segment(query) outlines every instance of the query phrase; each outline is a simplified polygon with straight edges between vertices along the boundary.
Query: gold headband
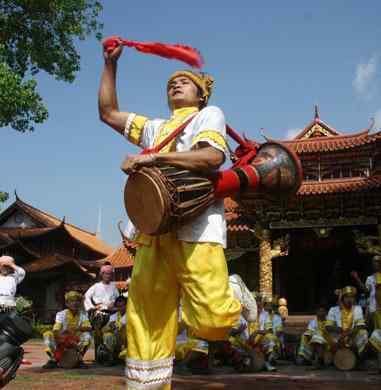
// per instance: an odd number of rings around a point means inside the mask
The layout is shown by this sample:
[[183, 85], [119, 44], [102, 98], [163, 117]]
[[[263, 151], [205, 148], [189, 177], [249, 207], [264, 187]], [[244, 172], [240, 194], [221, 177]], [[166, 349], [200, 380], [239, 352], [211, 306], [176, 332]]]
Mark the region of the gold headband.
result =
[[211, 76], [205, 73], [183, 70], [185, 71], [178, 71], [171, 75], [167, 83], [167, 89], [169, 89], [170, 82], [176, 78], [182, 76], [189, 78], [192, 81], [201, 89], [202, 93], [202, 97], [206, 105], [212, 93], [213, 86], [214, 80]]
[[355, 297], [357, 294], [357, 289], [355, 287], [351, 286], [345, 286], [341, 291], [341, 295], [343, 298], [346, 294], [347, 295]]
[[82, 294], [76, 291], [71, 291], [65, 294], [65, 302], [70, 302], [75, 301], [82, 300]]

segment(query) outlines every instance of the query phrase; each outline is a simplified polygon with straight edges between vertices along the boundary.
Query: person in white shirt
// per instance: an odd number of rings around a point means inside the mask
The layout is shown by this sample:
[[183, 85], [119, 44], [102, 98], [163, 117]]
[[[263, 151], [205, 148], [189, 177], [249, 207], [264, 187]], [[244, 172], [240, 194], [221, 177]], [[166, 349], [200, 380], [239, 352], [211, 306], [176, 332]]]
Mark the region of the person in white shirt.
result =
[[368, 320], [372, 320], [375, 312], [381, 309], [381, 306], [377, 303], [376, 296], [376, 287], [381, 284], [381, 256], [374, 256], [372, 261], [373, 269], [374, 273], [367, 277], [365, 284], [361, 281], [356, 271], [351, 272], [351, 275], [357, 283], [361, 290], [367, 294], [368, 298], [368, 302], [367, 313], [366, 317]]
[[357, 289], [352, 286], [346, 286], [341, 291], [339, 298], [339, 305], [330, 308], [329, 310], [325, 327], [328, 332], [332, 337], [337, 346], [344, 346], [353, 350], [361, 359], [368, 343], [368, 334], [361, 306], [355, 304], [356, 300]]
[[[194, 220], [166, 234], [151, 236], [139, 233], [130, 223], [127, 233], [128, 238], [138, 243], [129, 294], [128, 314], [129, 322], [128, 331], [127, 385], [129, 389], [153, 387], [170, 390], [174, 356], [179, 302], [181, 293], [184, 322], [196, 337], [212, 341], [225, 340], [240, 314], [240, 304], [235, 298], [228, 282], [228, 272], [223, 249], [226, 243], [226, 225], [222, 200], [215, 202]], [[228, 150], [226, 140], [226, 122], [222, 110], [215, 106], [208, 106], [208, 100], [212, 92], [213, 80], [209, 75], [188, 70], [176, 72], [168, 79], [166, 90], [171, 116], [168, 120], [154, 119], [134, 113], [119, 110], [116, 89], [117, 62], [123, 49], [119, 45], [111, 52], [104, 52], [105, 63], [99, 90], [99, 115], [103, 121], [134, 144], [144, 149], [157, 146], [178, 128], [185, 124], [184, 131], [157, 153], [151, 153], [131, 155], [124, 161], [121, 168], [127, 175], [145, 166], [168, 165], [194, 172], [200, 172], [207, 175], [217, 170], [224, 162]]]
[[4, 255], [0, 257], [0, 312], [3, 312], [15, 310], [16, 306], [16, 302], [15, 298], [17, 287], [24, 279], [26, 273], [24, 269], [16, 265], [13, 257]]
[[101, 281], [96, 283], [92, 286], [86, 291], [85, 296], [84, 306], [86, 311], [94, 310], [99, 311], [109, 311], [113, 310], [116, 298], [120, 295], [118, 290], [113, 281], [114, 275], [114, 270], [112, 265], [103, 265], [100, 270], [100, 277]]
[[84, 307], [88, 314], [94, 332], [93, 333], [94, 339], [96, 360], [99, 361], [103, 348], [103, 338], [105, 330], [105, 325], [109, 322], [110, 314], [114, 309], [114, 305], [115, 301], [119, 295], [119, 292], [113, 281], [114, 275], [114, 270], [111, 264], [106, 264], [101, 267], [100, 272], [100, 277], [101, 281], [96, 283], [87, 290], [85, 294]]
[[263, 300], [264, 308], [260, 314], [259, 323], [259, 329], [252, 334], [252, 339], [257, 338], [254, 336], [261, 335], [258, 339], [258, 343], [261, 347], [265, 355], [266, 363], [265, 361], [265, 366], [268, 371], [276, 371], [276, 360], [281, 356], [283, 341], [283, 322], [280, 316], [276, 312], [278, 304], [278, 299], [270, 296], [265, 296]]

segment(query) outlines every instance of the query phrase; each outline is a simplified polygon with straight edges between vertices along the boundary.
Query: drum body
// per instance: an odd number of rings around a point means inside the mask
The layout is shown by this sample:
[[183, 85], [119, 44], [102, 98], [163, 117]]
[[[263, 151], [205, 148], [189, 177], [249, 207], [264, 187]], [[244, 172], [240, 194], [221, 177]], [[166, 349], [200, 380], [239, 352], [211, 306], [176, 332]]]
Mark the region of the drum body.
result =
[[150, 235], [160, 235], [176, 229], [199, 215], [207, 209], [214, 201], [213, 188], [213, 184], [211, 180], [196, 173], [168, 166], [145, 168], [144, 167], [130, 176], [125, 187], [124, 198], [126, 210], [130, 219], [140, 232]]
[[264, 370], [265, 366], [265, 356], [263, 352], [259, 350], [255, 349], [250, 352], [251, 365], [250, 363], [251, 372], [259, 372]]
[[338, 349], [334, 357], [334, 364], [337, 369], [344, 371], [348, 371], [354, 369], [356, 365], [356, 357], [353, 351], [352, 351], [348, 348], [343, 347]]
[[66, 369], [72, 369], [78, 367], [79, 363], [80, 363], [81, 357], [79, 351], [75, 348], [66, 348], [62, 353], [61, 360], [60, 358], [59, 365], [60, 367]]

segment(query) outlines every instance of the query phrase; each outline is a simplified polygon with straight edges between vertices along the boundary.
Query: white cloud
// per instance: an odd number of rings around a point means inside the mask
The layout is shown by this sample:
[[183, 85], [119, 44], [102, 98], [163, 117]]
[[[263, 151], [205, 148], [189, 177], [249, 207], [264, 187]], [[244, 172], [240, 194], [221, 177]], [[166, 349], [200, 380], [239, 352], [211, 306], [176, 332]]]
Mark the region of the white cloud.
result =
[[287, 140], [293, 139], [295, 136], [299, 134], [302, 130], [301, 128], [290, 128], [292, 129], [288, 129], [286, 133], [286, 136], [285, 136]]
[[355, 91], [359, 96], [368, 97], [372, 95], [374, 91], [374, 87], [373, 83], [375, 80], [378, 64], [378, 59], [376, 55], [373, 55], [367, 63], [361, 63], [357, 65], [356, 69], [355, 78], [353, 81], [353, 87]]
[[375, 121], [374, 125], [374, 129], [377, 130], [381, 130], [381, 110], [377, 111], [374, 115], [374, 121]]

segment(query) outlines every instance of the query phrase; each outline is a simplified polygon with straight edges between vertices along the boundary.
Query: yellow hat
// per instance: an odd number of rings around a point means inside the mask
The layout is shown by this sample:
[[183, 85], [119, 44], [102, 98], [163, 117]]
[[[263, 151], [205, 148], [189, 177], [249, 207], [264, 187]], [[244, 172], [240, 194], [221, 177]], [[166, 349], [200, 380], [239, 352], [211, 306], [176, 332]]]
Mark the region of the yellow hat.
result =
[[345, 295], [354, 296], [354, 298], [357, 294], [357, 289], [355, 287], [351, 286], [345, 286], [341, 291], [341, 297], [344, 297]]
[[188, 78], [194, 82], [202, 91], [202, 96], [204, 100], [204, 104], [206, 105], [212, 93], [213, 86], [214, 80], [211, 76], [205, 73], [186, 70], [182, 71], [178, 71], [172, 74], [169, 79], [167, 83], [167, 89], [169, 89], [169, 85], [172, 80], [178, 77], [183, 76]]
[[70, 291], [65, 294], [65, 302], [68, 302], [82, 300], [82, 294], [76, 291]]

